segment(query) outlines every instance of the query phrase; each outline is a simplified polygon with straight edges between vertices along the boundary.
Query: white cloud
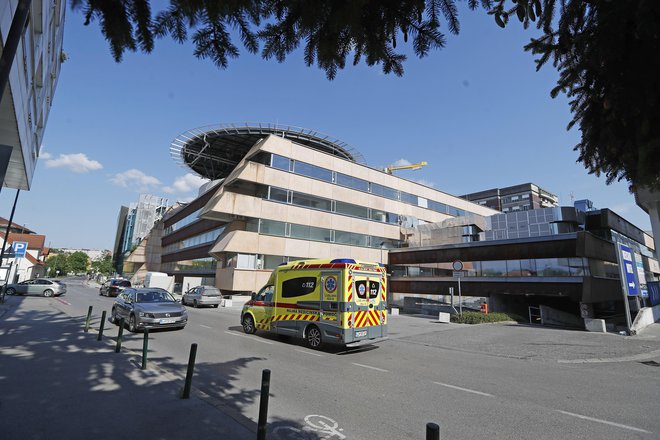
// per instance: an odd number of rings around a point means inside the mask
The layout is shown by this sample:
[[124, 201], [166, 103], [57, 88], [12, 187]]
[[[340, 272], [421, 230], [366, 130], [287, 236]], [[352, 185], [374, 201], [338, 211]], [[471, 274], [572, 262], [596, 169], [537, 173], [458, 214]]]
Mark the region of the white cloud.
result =
[[183, 194], [195, 191], [202, 185], [210, 180], [200, 177], [191, 173], [188, 173], [184, 175], [176, 178], [173, 184], [170, 186], [163, 187], [163, 191], [170, 194]]
[[75, 173], [85, 173], [103, 168], [103, 167], [99, 161], [89, 159], [84, 153], [68, 154], [60, 154], [58, 158], [52, 160], [52, 156], [48, 153], [43, 153], [41, 157], [45, 159], [45, 164], [47, 168], [66, 168]]
[[42, 151], [39, 156], [40, 158], [44, 160], [51, 159], [52, 157], [53, 156], [49, 153], [44, 151]]
[[117, 174], [110, 178], [110, 181], [115, 185], [126, 188], [130, 187], [135, 188], [140, 192], [145, 191], [154, 186], [160, 185], [161, 183], [157, 178], [147, 175], [141, 171], [136, 169], [131, 169], [121, 173]]
[[399, 159], [389, 166], [395, 167], [402, 166], [407, 166], [412, 164], [412, 163], [405, 159], [401, 158], [402, 159]]

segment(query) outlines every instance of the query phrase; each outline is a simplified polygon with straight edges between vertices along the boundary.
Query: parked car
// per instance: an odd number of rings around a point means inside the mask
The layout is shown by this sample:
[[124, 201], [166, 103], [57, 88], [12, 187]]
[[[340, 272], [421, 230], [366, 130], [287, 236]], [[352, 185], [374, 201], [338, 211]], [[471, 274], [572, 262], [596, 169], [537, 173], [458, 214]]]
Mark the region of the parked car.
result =
[[67, 290], [66, 284], [58, 280], [54, 280], [43, 278], [35, 278], [37, 279], [28, 280], [18, 283], [7, 285], [5, 290], [8, 295], [39, 295], [47, 297], [57, 296], [65, 294]]
[[223, 297], [219, 289], [212, 286], [198, 286], [189, 290], [182, 296], [181, 303], [185, 305], [190, 303], [195, 308], [203, 306], [211, 306], [216, 308], [221, 304]]
[[184, 306], [177, 302], [171, 294], [164, 289], [156, 288], [125, 288], [116, 298], [111, 311], [110, 321], [119, 325], [121, 317], [127, 323], [130, 331], [135, 332], [148, 328], [177, 328], [182, 329], [187, 325], [188, 316]]
[[131, 287], [130, 281], [124, 279], [118, 278], [114, 278], [106, 281], [100, 288], [100, 295], [103, 295], [111, 297], [116, 297], [120, 292], [126, 288]]

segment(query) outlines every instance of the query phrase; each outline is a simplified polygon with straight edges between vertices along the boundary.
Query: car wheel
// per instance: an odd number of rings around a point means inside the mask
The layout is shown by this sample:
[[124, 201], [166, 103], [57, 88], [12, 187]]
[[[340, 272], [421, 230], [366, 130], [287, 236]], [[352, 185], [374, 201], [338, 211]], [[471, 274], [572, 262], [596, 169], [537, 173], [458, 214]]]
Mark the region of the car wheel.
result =
[[47, 289], [43, 292], [43, 296], [46, 297], [52, 297], [54, 292], [50, 289]]
[[137, 327], [137, 323], [135, 315], [132, 314], [129, 319], [129, 331], [135, 333], [138, 331]]
[[250, 314], [246, 314], [243, 318], [242, 323], [243, 329], [246, 334], [253, 334], [256, 332], [256, 328], [254, 324], [254, 320], [252, 316]]
[[218, 308], [219, 306], [219, 304], [217, 304], [213, 305], [214, 308]]
[[9, 288], [6, 290], [6, 294], [9, 295], [13, 295], [17, 292], [16, 291], [14, 288]]
[[309, 347], [313, 349], [317, 349], [321, 346], [322, 342], [322, 338], [320, 330], [315, 326], [310, 326], [307, 331], [306, 338], [307, 343]]
[[194, 300], [193, 302], [193, 306], [194, 308], [198, 308], [199, 306], [199, 305], [197, 301], [198, 300]]
[[99, 295], [102, 296], [103, 294], [103, 293], [102, 289], [99, 289]]

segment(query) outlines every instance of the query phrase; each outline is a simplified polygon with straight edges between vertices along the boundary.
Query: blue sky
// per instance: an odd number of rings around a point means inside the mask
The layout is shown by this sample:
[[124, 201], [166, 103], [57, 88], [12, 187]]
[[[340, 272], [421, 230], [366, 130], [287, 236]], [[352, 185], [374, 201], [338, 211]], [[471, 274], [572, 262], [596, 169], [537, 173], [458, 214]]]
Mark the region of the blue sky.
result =
[[[397, 171], [398, 175], [456, 195], [492, 188], [532, 182], [558, 195], [563, 206], [587, 197], [599, 208], [608, 207], [644, 230], [650, 229], [649, 217], [637, 206], [624, 181], [607, 186], [604, 179], [588, 174], [572, 149], [579, 139], [578, 130], [565, 131], [571, 116], [565, 96], [552, 100], [549, 95], [558, 75], [550, 65], [536, 73], [532, 56], [521, 49], [533, 33], [515, 24], [502, 31], [484, 11], [470, 11], [461, 6], [461, 34], [447, 36], [447, 46], [420, 60], [413, 56], [405, 63], [405, 76], [384, 75], [379, 67], [349, 66], [330, 82], [317, 67], [306, 68], [299, 53], [280, 63], [243, 52], [240, 58], [230, 61], [229, 69], [219, 70], [209, 61], [194, 58], [191, 44], [180, 45], [169, 40], [158, 40], [153, 54], [127, 53], [122, 63], [115, 63], [96, 22], [85, 28], [82, 16], [67, 10], [63, 48], [70, 58], [64, 63], [47, 125], [42, 152], [30, 191], [21, 191], [14, 221], [46, 236], [51, 247], [113, 248], [119, 206], [136, 201], [141, 191], [177, 200], [190, 200], [201, 181], [176, 164], [169, 155], [169, 145], [178, 135], [193, 128], [220, 123], [270, 122], [314, 129], [345, 142], [362, 153], [369, 165], [381, 167], [401, 161], [430, 163], [419, 171]], [[9, 218], [15, 191], [4, 187], [0, 195], [0, 216]]]

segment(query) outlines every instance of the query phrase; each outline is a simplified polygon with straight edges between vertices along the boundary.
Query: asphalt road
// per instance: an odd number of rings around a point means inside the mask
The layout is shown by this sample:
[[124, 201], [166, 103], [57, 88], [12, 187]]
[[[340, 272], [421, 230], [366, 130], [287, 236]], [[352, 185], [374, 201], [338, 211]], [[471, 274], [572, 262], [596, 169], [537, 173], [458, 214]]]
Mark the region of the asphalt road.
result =
[[[267, 334], [245, 335], [239, 324], [240, 307], [197, 309], [189, 308], [189, 325], [183, 330], [151, 331], [148, 358], [162, 369], [184, 376], [191, 343], [199, 344], [193, 387], [254, 420], [258, 414], [260, 377], [264, 368], [271, 369], [269, 420], [270, 439], [372, 439], [393, 440], [423, 438], [427, 421], [440, 424], [442, 439], [660, 439], [660, 422], [655, 415], [660, 388], [660, 371], [653, 359], [660, 362], [660, 338], [651, 335], [634, 338], [514, 325], [467, 326], [435, 323], [432, 319], [407, 316], [390, 316], [390, 340], [360, 350], [346, 351], [332, 347], [317, 352], [306, 348], [302, 342]], [[51, 300], [53, 307], [73, 317], [86, 316], [88, 306], [93, 306], [94, 328], [98, 328], [102, 309], [110, 313], [113, 298], [99, 297], [97, 288], [88, 287], [82, 280], [67, 280], [68, 294]], [[137, 364], [142, 346], [142, 335], [125, 332], [124, 348], [135, 352]], [[117, 327], [106, 322], [104, 333], [108, 339], [117, 335]]]

